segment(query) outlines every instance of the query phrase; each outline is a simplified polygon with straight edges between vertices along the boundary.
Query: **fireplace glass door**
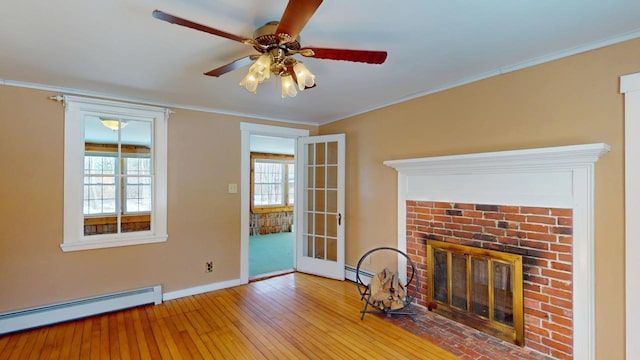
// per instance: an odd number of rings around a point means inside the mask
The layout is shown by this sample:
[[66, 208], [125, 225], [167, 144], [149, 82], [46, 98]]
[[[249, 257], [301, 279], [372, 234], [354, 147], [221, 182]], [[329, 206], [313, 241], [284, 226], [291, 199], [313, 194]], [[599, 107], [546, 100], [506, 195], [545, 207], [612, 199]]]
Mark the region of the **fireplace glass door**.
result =
[[506, 340], [519, 344], [523, 344], [523, 332], [522, 257], [517, 255], [430, 240], [427, 245], [429, 299], [438, 306], [433, 307], [437, 312]]

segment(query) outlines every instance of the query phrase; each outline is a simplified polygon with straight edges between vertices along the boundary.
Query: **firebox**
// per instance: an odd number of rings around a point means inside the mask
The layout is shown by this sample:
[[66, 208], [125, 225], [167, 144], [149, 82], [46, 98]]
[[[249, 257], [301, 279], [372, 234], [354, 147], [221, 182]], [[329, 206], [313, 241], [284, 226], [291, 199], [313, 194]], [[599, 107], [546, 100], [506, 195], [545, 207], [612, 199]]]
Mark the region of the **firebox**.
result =
[[431, 310], [502, 339], [522, 346], [524, 333], [523, 315], [522, 256], [508, 253], [437, 241], [427, 241], [428, 295]]

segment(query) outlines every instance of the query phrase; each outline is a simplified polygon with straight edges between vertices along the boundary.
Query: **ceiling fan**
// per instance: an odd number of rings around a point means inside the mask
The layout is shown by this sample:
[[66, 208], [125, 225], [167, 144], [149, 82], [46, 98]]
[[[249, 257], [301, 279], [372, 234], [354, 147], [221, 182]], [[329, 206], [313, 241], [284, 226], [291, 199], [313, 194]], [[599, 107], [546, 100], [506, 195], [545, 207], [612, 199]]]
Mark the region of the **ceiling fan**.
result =
[[299, 55], [321, 59], [340, 60], [373, 64], [383, 64], [387, 56], [387, 51], [377, 51], [305, 47], [301, 47], [299, 36], [300, 32], [321, 4], [323, 0], [289, 0], [289, 1], [280, 21], [269, 22], [255, 31], [252, 38], [245, 38], [203, 25], [157, 10], [153, 11], [152, 16], [158, 19], [208, 33], [252, 46], [259, 54], [249, 55], [205, 73], [205, 75], [218, 77], [226, 73], [248, 65], [253, 62], [248, 73], [239, 84], [255, 94], [258, 85], [273, 74], [281, 78], [282, 88], [282, 97], [297, 95], [294, 82], [301, 91], [315, 86], [315, 76], [304, 66], [302, 62], [295, 59], [292, 55]]

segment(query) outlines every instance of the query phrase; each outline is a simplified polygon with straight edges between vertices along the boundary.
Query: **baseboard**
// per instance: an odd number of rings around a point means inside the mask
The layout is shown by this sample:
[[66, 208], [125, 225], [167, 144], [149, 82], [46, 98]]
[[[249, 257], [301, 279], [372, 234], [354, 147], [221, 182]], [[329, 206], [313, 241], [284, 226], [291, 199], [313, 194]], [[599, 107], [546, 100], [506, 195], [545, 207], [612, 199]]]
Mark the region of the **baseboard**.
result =
[[95, 315], [152, 303], [158, 304], [162, 302], [162, 290], [160, 285], [155, 286], [109, 294], [65, 302], [4, 313], [0, 314], [0, 334], [8, 333], [27, 329], [86, 317]]
[[230, 280], [221, 282], [213, 283], [195, 287], [169, 292], [163, 294], [163, 300], [166, 301], [175, 299], [204, 293], [236, 286], [243, 284], [240, 279]]

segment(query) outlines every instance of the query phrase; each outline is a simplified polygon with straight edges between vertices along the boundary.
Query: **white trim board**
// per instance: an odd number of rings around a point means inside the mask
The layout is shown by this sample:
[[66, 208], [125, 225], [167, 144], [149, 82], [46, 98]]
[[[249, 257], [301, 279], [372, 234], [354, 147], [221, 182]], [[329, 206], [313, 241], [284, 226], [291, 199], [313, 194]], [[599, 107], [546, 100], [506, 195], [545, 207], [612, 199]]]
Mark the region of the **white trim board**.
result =
[[640, 227], [636, 224], [640, 216], [640, 168], [640, 114], [640, 73], [624, 75], [620, 79], [620, 92], [624, 94], [625, 102], [625, 276], [626, 352], [626, 359], [640, 359], [640, 343], [637, 338], [640, 333], [640, 311], [637, 306], [640, 301], [640, 288], [636, 277], [640, 272]]
[[[594, 163], [610, 149], [606, 143], [590, 144], [497, 152], [385, 161], [384, 164], [398, 170], [398, 250], [406, 251], [406, 200], [458, 202], [508, 205], [556, 207], [573, 208], [573, 232], [573, 286], [573, 358], [578, 359], [595, 359], [595, 304], [594, 243], [595, 239], [594, 202]], [[399, 261], [399, 269], [405, 268], [405, 261]]]

